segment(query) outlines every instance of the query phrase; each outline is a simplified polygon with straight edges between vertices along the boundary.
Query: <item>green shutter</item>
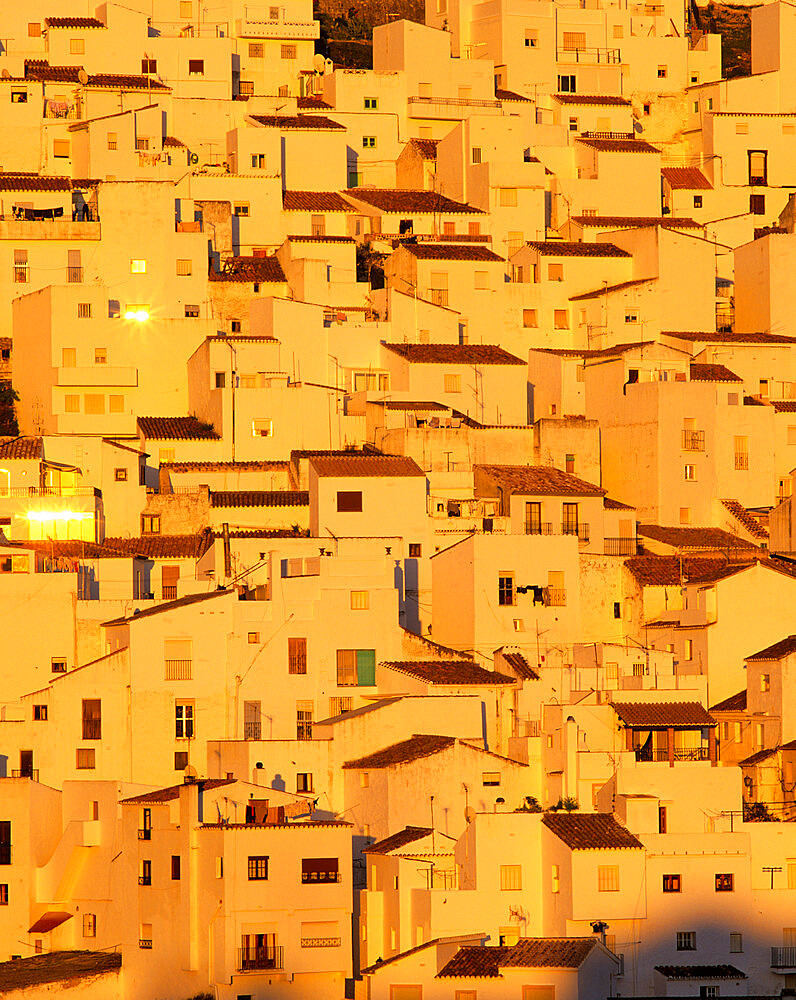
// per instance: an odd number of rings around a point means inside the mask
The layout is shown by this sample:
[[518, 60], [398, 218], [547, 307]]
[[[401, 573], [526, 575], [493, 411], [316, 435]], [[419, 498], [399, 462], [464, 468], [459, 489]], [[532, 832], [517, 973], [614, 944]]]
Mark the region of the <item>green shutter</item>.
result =
[[359, 686], [375, 686], [375, 650], [358, 650], [356, 655], [357, 657], [357, 682]]

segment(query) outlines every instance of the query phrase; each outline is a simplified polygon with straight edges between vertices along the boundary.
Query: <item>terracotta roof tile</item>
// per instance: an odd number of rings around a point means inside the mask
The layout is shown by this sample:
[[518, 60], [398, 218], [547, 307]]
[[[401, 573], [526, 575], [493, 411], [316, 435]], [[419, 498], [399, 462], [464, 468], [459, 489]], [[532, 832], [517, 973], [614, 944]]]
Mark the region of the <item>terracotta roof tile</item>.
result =
[[638, 533], [644, 537], [681, 549], [711, 549], [726, 550], [732, 548], [744, 548], [752, 550], [756, 550], [758, 546], [723, 529], [711, 527], [690, 527], [650, 525], [638, 525]]
[[659, 217], [637, 216], [592, 216], [580, 215], [572, 217], [572, 221], [585, 228], [611, 228], [616, 229], [655, 226], [656, 225], [665, 228], [681, 229], [692, 228], [703, 228], [703, 224], [686, 217], [663, 216]]
[[776, 660], [796, 652], [796, 635], [790, 635], [755, 653], [745, 657], [746, 660]]
[[386, 400], [381, 402], [385, 409], [390, 410], [399, 410], [428, 412], [439, 411], [447, 411], [449, 407], [439, 403], [428, 401], [396, 400]]
[[523, 365], [527, 363], [496, 345], [474, 344], [400, 344], [383, 343], [383, 347], [392, 352], [401, 356], [411, 363], [428, 364], [459, 364], [474, 365], [495, 364]]
[[138, 556], [149, 559], [198, 559], [205, 553], [212, 542], [212, 535], [208, 530], [198, 534], [182, 535], [148, 535], [137, 538], [108, 537], [101, 543], [86, 542], [77, 540], [31, 541], [14, 543], [48, 557], [86, 560], [131, 558]]
[[0, 190], [11, 191], [71, 191], [73, 187], [73, 179], [63, 176], [40, 176], [36, 174], [8, 172], [9, 173], [0, 173]]
[[485, 473], [496, 482], [510, 489], [512, 494], [535, 495], [552, 495], [603, 496], [606, 491], [598, 486], [551, 466], [489, 465], [475, 464], [474, 471], [479, 470]]
[[137, 423], [139, 429], [146, 438], [153, 440], [217, 440], [221, 439], [212, 426], [201, 422], [194, 416], [182, 417], [138, 417]]
[[436, 192], [425, 190], [366, 188], [353, 188], [344, 192], [348, 197], [372, 206], [388, 214], [406, 213], [411, 214], [485, 214], [482, 210], [469, 205], [452, 200]]
[[293, 116], [271, 115], [251, 115], [251, 120], [257, 124], [266, 127], [273, 127], [285, 129], [331, 130], [344, 131], [346, 127], [326, 117], [318, 115], [299, 115]]
[[550, 240], [546, 241], [531, 241], [526, 244], [544, 256], [607, 257], [628, 258], [633, 257], [630, 253], [610, 243], [589, 243], [574, 241], [563, 241]]
[[631, 101], [626, 98], [620, 96], [614, 95], [558, 93], [553, 95], [554, 99], [563, 104], [589, 106], [631, 106]]
[[699, 702], [623, 702], [613, 701], [612, 707], [621, 720], [626, 726], [637, 727], [665, 727], [682, 728], [705, 727], [715, 725], [716, 721]]
[[702, 343], [765, 344], [776, 344], [789, 345], [796, 342], [796, 338], [783, 335], [772, 334], [763, 332], [748, 333], [730, 332], [662, 331], [661, 336], [672, 337]]
[[674, 965], [656, 965], [654, 969], [670, 980], [705, 979], [746, 979], [747, 975], [732, 965], [723, 964], [721, 965], [690, 965], [686, 966]]
[[360, 758], [348, 761], [343, 764], [343, 769], [378, 769], [410, 763], [422, 758], [435, 755], [451, 748], [456, 744], [456, 738], [449, 736], [423, 735], [415, 735], [408, 739], [394, 744]]
[[603, 152], [626, 153], [661, 153], [659, 148], [641, 139], [618, 139], [580, 138], [575, 141], [590, 148]]
[[99, 28], [106, 28], [106, 25], [99, 19], [92, 17], [46, 17], [45, 24], [50, 28], [86, 28], [90, 29]]
[[672, 189], [697, 190], [709, 190], [713, 187], [700, 169], [693, 167], [665, 167], [661, 169], [661, 173]]
[[435, 661], [383, 661], [380, 665], [434, 685], [500, 685], [516, 683], [515, 678], [485, 669], [471, 660], [437, 660]]
[[372, 965], [361, 970], [362, 976], [372, 974], [384, 966], [400, 961], [407, 957], [428, 949], [434, 947], [441, 942], [442, 938], [435, 938], [395, 955], [391, 956], [384, 960], [380, 959]]
[[768, 533], [764, 527], [754, 518], [740, 502], [734, 499], [722, 499], [721, 502], [727, 511], [751, 534], [755, 537], [761, 539], [767, 539]]
[[619, 824], [612, 814], [592, 813], [549, 813], [545, 814], [543, 822], [553, 833], [573, 850], [608, 849], [643, 849], [643, 844], [624, 827]]
[[635, 510], [636, 508], [631, 505], [613, 499], [606, 496], [604, 499], [604, 509], [621, 510]]
[[332, 108], [332, 105], [326, 102], [322, 98], [315, 96], [299, 96], [297, 99], [297, 106], [298, 110], [328, 110]]
[[[180, 790], [184, 787], [184, 783], [166, 787], [121, 800], [122, 804], [157, 803], [163, 803], [179, 799]], [[206, 791], [227, 785], [235, 783], [236, 779], [224, 778], [209, 778], [207, 779], [199, 779], [195, 782], [200, 789]]]
[[716, 581], [748, 567], [746, 566], [728, 566], [727, 561], [724, 557], [688, 557], [682, 558], [675, 555], [637, 555], [627, 559], [624, 564], [641, 586], [678, 586], [684, 583], [707, 583]]
[[281, 283], [287, 281], [280, 262], [276, 256], [238, 256], [225, 259], [222, 264], [222, 271], [217, 271], [211, 267], [208, 277], [210, 281], [242, 282], [251, 283]]
[[240, 490], [238, 491], [223, 491], [213, 492], [211, 496], [211, 507], [216, 508], [273, 507], [284, 507], [307, 506], [309, 502], [309, 493], [305, 491], [268, 491]]
[[162, 143], [163, 148], [185, 148], [185, 143], [177, 137], [170, 136], [165, 136]]
[[739, 761], [739, 766], [746, 766], [759, 764], [765, 760], [769, 759], [777, 754], [777, 748], [770, 748], [760, 750], [745, 758]]
[[31, 988], [48, 983], [65, 982], [115, 972], [122, 967], [122, 954], [117, 952], [70, 951], [56, 951], [0, 963], [0, 991], [7, 992]]
[[412, 458], [401, 456], [358, 454], [319, 455], [310, 457], [310, 461], [319, 476], [338, 478], [353, 477], [418, 477], [426, 475]]
[[503, 101], [529, 103], [534, 103], [533, 99], [528, 97], [523, 96], [515, 92], [496, 87], [495, 94], [495, 99], [499, 101]]
[[0, 458], [6, 460], [20, 459], [35, 460], [43, 458], [43, 446], [41, 437], [25, 436], [17, 437], [0, 437]]
[[439, 140], [424, 138], [416, 138], [410, 140], [410, 144], [417, 150], [422, 159], [431, 160], [436, 160], [437, 148]]
[[169, 92], [171, 88], [158, 80], [146, 75], [114, 74], [103, 73], [90, 75], [86, 86], [104, 89], [140, 90], [149, 92]]
[[[583, 301], [595, 298], [607, 293], [611, 293], [651, 283], [658, 279], [654, 278], [642, 278], [638, 279], [633, 279], [611, 285], [607, 285], [582, 293], [570, 296], [569, 301]], [[612, 353], [617, 348], [610, 348], [601, 353]]]
[[418, 259], [433, 260], [450, 260], [495, 263], [504, 263], [505, 259], [497, 254], [486, 246], [462, 244], [422, 244], [404, 243], [403, 248], [409, 253]]
[[518, 677], [524, 680], [534, 680], [539, 679], [539, 673], [530, 663], [525, 656], [518, 652], [504, 653], [503, 658], [507, 665], [515, 671]]
[[476, 946], [462, 946], [458, 951], [437, 974], [436, 978], [496, 978], [500, 976], [499, 969], [511, 949], [506, 946]]
[[159, 467], [177, 473], [195, 471], [264, 471], [287, 470], [289, 463], [285, 460], [273, 460], [269, 461], [207, 461], [162, 462]]
[[791, 413], [796, 412], [796, 400], [778, 400], [771, 402], [775, 412], [784, 412]]
[[542, 968], [578, 968], [597, 945], [597, 940], [593, 937], [552, 938], [523, 938], [510, 948], [506, 957], [501, 963], [501, 967]]
[[691, 363], [690, 368], [690, 381], [697, 381], [724, 382], [743, 382], [741, 378], [729, 370], [725, 365], [717, 364]]
[[283, 209], [287, 211], [337, 212], [353, 212], [352, 206], [336, 191], [319, 191], [287, 190], [283, 193]]
[[717, 712], [734, 711], [732, 712], [745, 711], [747, 706], [747, 693], [746, 688], [716, 704], [710, 708], [711, 714]]
[[423, 839], [432, 833], [432, 828], [408, 826], [403, 830], [365, 848], [364, 853], [387, 855], [403, 847]]

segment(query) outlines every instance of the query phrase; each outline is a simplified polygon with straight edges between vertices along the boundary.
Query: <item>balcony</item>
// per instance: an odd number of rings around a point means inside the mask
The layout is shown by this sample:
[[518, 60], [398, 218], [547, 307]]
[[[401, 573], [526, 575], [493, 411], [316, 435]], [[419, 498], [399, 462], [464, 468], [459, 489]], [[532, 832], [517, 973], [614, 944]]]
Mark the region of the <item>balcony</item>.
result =
[[301, 938], [301, 948], [335, 948], [341, 946], [341, 937], [315, 937], [313, 938]]
[[284, 968], [284, 949], [281, 945], [268, 947], [248, 947], [238, 949], [237, 971], [281, 970]]
[[261, 740], [261, 721], [252, 721], [250, 722], [244, 722], [244, 740]]
[[165, 680], [190, 680], [192, 676], [192, 660], [165, 660]]
[[19, 769], [15, 769], [11, 771], [11, 776], [14, 778], [29, 778], [37, 782], [39, 781], [39, 770], [32, 768], [23, 768]]
[[[671, 758], [675, 763], [680, 762], [706, 761], [710, 760], [708, 747], [696, 747], [692, 748], [673, 748]], [[668, 748], [636, 748], [635, 752], [636, 762], [669, 762], [670, 758]]]
[[100, 489], [93, 487], [38, 487], [34, 486], [9, 488], [0, 485], [0, 498], [56, 497], [95, 496], [101, 495]]
[[152, 939], [145, 939], [141, 938], [143, 939], [139, 939], [139, 948], [144, 949], [152, 949], [153, 944]]
[[432, 304], [437, 306], [448, 307], [448, 289], [429, 288], [426, 291], [424, 298]]
[[67, 283], [82, 283], [84, 276], [84, 270], [82, 266], [67, 266]]
[[588, 544], [590, 537], [589, 524], [580, 522], [576, 524], [570, 523], [561, 523], [561, 535], [576, 535], [582, 544]]
[[525, 524], [525, 535], [553, 535], [553, 527], [552, 523], [548, 522], [531, 521], [526, 519]]
[[[1, 215], [0, 220], [0, 240], [43, 240], [47, 239], [60, 240], [77, 240], [84, 239], [99, 240], [101, 235], [101, 226], [99, 221], [79, 221], [60, 217], [44, 218], [21, 218], [17, 216]], [[21, 277], [20, 281], [25, 282], [29, 278]]]
[[545, 589], [547, 599], [546, 601], [546, 605], [552, 607], [565, 607], [567, 603], [567, 593], [565, 589], [549, 587]]
[[47, 99], [44, 104], [43, 117], [49, 120], [75, 121], [82, 119], [82, 109], [79, 102], [60, 101]]
[[176, 585], [163, 585], [162, 590], [162, 599], [168, 601], [172, 601], [177, 599], [178, 589]]
[[247, 12], [246, 17], [237, 20], [237, 36], [244, 38], [280, 39], [289, 40], [317, 40], [320, 36], [320, 23], [316, 21], [285, 21], [276, 19], [272, 20], [266, 16], [258, 19], [257, 12]]
[[588, 131], [581, 132], [581, 138], [596, 139], [621, 140], [626, 141], [636, 139], [635, 133], [618, 132], [614, 131]]
[[636, 554], [638, 549], [637, 541], [635, 537], [614, 537], [614, 538], [604, 538], [604, 554], [614, 556], [632, 556]]
[[749, 455], [745, 452], [736, 452], [734, 456], [734, 466], [735, 470], [746, 471], [749, 469]]
[[784, 947], [771, 947], [771, 968], [775, 970], [786, 970], [796, 969], [796, 947], [792, 946]]
[[[556, 57], [559, 64], [621, 64], [620, 48], [579, 48], [577, 49], [558, 49]], [[589, 137], [597, 137], [596, 134]]]
[[682, 432], [682, 450], [691, 451], [698, 451], [703, 452], [705, 449], [705, 434], [704, 430], [690, 430], [684, 429]]

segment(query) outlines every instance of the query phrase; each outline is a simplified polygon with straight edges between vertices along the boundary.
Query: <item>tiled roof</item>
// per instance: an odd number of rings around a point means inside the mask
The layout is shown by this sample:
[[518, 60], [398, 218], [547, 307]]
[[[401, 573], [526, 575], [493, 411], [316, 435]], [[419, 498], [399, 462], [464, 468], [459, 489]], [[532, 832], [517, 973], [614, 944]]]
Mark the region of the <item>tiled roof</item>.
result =
[[112, 972], [120, 969], [122, 964], [122, 954], [117, 952], [67, 951], [56, 951], [0, 963], [0, 991], [7, 992], [31, 988], [48, 983], [65, 982]]
[[71, 178], [60, 176], [41, 176], [29, 173], [2, 172], [0, 176], [0, 190], [11, 191], [72, 191], [73, 185]]
[[549, 240], [547, 241], [531, 241], [526, 244], [544, 256], [608, 257], [630, 258], [632, 254], [610, 243], [589, 243], [574, 241], [563, 241]]
[[787, 412], [789, 413], [796, 412], [796, 400], [778, 400], [771, 402], [775, 412]]
[[131, 614], [102, 623], [108, 626], [123, 624], [163, 613], [167, 613], [180, 608], [212, 600], [222, 596], [227, 596], [233, 591], [220, 589], [206, 593], [190, 594], [172, 601], [163, 602], [151, 607], [141, 610], [136, 610]]
[[287, 235], [287, 240], [293, 243], [327, 243], [332, 244], [336, 243], [343, 244], [351, 244], [355, 243], [354, 237], [323, 235], [325, 236], [297, 235]]
[[484, 262], [505, 262], [503, 258], [487, 247], [479, 245], [455, 244], [415, 244], [405, 243], [403, 248], [418, 259], [433, 260], [450, 260]]
[[[103, 74], [90, 74], [86, 86], [91, 87], [165, 92], [170, 91], [169, 87], [157, 80], [145, 75], [115, 74]], [[42, 82], [61, 82], [79, 84], [80, 66], [52, 66], [45, 60], [25, 60], [24, 79]]]
[[386, 400], [381, 402], [385, 409], [391, 410], [424, 411], [447, 411], [449, 407], [439, 403], [428, 401], [394, 400]]
[[654, 226], [655, 225], [665, 228], [703, 228], [702, 224], [686, 217], [659, 216], [600, 216], [580, 215], [572, 217], [572, 221], [585, 228], [613, 228], [617, 229]]
[[768, 748], [756, 752], [738, 762], [740, 766], [755, 765], [776, 755], [777, 751], [777, 748]]
[[641, 139], [603, 139], [580, 138], [576, 140], [583, 145], [598, 151], [621, 153], [661, 153], [659, 148]]
[[[181, 790], [185, 783], [181, 783], [121, 800], [123, 804], [156, 803], [164, 803], [178, 799]], [[210, 778], [206, 779], [199, 779], [195, 782], [201, 790], [205, 791], [235, 783], [236, 779], [224, 778]]]
[[501, 967], [542, 968], [578, 968], [598, 944], [594, 937], [586, 937], [558, 938], [550, 937], [548, 938], [522, 938], [509, 950], [505, 960], [501, 962]]
[[210, 281], [273, 283], [285, 282], [286, 278], [280, 262], [276, 256], [239, 256], [225, 259], [220, 272], [211, 267], [208, 277]]
[[695, 167], [665, 167], [661, 169], [661, 173], [672, 189], [699, 190], [710, 190], [712, 186], [701, 170]]
[[87, 542], [78, 540], [30, 541], [14, 543], [53, 558], [68, 558], [86, 560], [130, 558], [137, 556], [149, 559], [198, 559], [205, 553], [212, 542], [212, 532], [205, 531], [197, 534], [179, 535], [148, 535], [135, 538], [117, 537], [106, 537], [102, 543]]
[[747, 693], [746, 688], [716, 704], [710, 708], [710, 713], [729, 711], [745, 711], [747, 706]]
[[532, 99], [508, 90], [497, 88], [495, 91], [495, 99], [499, 101], [508, 101], [528, 103], [534, 103]]
[[741, 378], [729, 370], [725, 365], [717, 364], [691, 363], [690, 368], [690, 381], [730, 382], [743, 382]]
[[612, 814], [594, 813], [568, 813], [550, 812], [545, 814], [543, 822], [553, 833], [573, 850], [602, 849], [643, 849], [643, 844], [624, 827], [619, 824]]
[[0, 459], [8, 460], [19, 459], [35, 460], [43, 457], [42, 437], [19, 436], [17, 437], [0, 437]]
[[364, 853], [387, 855], [398, 849], [425, 838], [432, 833], [432, 828], [408, 826], [403, 830], [365, 848]]
[[525, 656], [517, 652], [507, 653], [503, 652], [503, 658], [507, 665], [511, 667], [522, 680], [534, 680], [539, 679], [539, 674], [535, 668], [533, 668]]
[[436, 192], [424, 190], [365, 188], [355, 188], [345, 191], [348, 196], [389, 214], [405, 213], [410, 214], [485, 214], [482, 210], [469, 205], [452, 200]]
[[631, 505], [613, 499], [606, 496], [604, 499], [604, 509], [623, 510], [635, 510], [636, 508]]
[[739, 537], [723, 529], [711, 527], [671, 527], [656, 525], [638, 525], [638, 533], [643, 536], [678, 548], [713, 549], [743, 548], [754, 549], [758, 548], [753, 543]]
[[483, 471], [500, 484], [509, 488], [512, 493], [531, 495], [552, 495], [602, 496], [607, 492], [598, 486], [551, 466], [491, 465], [476, 464], [473, 469]]
[[213, 492], [211, 496], [211, 507], [216, 508], [271, 507], [284, 507], [305, 506], [309, 504], [309, 493], [305, 491], [240, 491], [225, 491]]
[[699, 702], [622, 702], [614, 701], [611, 706], [624, 724], [631, 727], [665, 727], [682, 728], [705, 727], [716, 725], [716, 721]]
[[391, 745], [383, 749], [354, 760], [347, 761], [343, 765], [343, 769], [377, 769], [406, 764], [425, 757], [432, 756], [449, 749], [455, 745], [456, 741], [455, 737], [430, 735], [415, 735], [410, 738]]
[[298, 110], [328, 110], [333, 107], [321, 98], [316, 96], [299, 96], [297, 99], [297, 106]]
[[641, 555], [629, 557], [624, 564], [641, 586], [679, 586], [683, 583], [707, 583], [716, 581], [747, 567], [728, 566], [726, 558], [709, 556], [681, 558], [675, 555]]
[[675, 980], [698, 979], [746, 979], [747, 975], [732, 965], [724, 964], [720, 965], [690, 965], [686, 966], [674, 965], [656, 965], [654, 969], [669, 979]]
[[435, 661], [384, 661], [380, 665], [435, 685], [499, 685], [515, 683], [515, 678], [486, 669], [469, 660], [452, 661], [448, 660], [437, 660]]
[[496, 345], [474, 344], [419, 344], [385, 343], [382, 346], [412, 363], [429, 364], [462, 364], [473, 365], [496, 364], [525, 365], [527, 363]]
[[768, 533], [740, 502], [734, 499], [722, 499], [721, 502], [727, 511], [751, 534], [755, 537], [761, 539], [767, 539]]
[[[582, 301], [597, 298], [602, 295], [608, 293], [616, 292], [650, 283], [658, 279], [655, 278], [641, 278], [639, 279], [632, 279], [612, 285], [607, 285], [582, 293], [570, 296], [569, 301]], [[607, 349], [604, 353], [608, 353], [614, 349]]]
[[252, 115], [251, 120], [260, 126], [288, 129], [333, 130], [345, 131], [345, 126], [324, 116], [316, 115], [300, 115], [292, 116], [270, 115]]
[[66, 911], [60, 911], [50, 910], [42, 914], [28, 929], [28, 933], [47, 933], [73, 917], [73, 913]]
[[137, 421], [138, 427], [145, 437], [152, 440], [216, 440], [221, 439], [213, 427], [200, 421], [194, 416], [182, 417], [138, 417]]
[[335, 212], [353, 212], [352, 206], [336, 191], [317, 191], [287, 190], [283, 193], [283, 210], [290, 211]]
[[185, 148], [185, 143], [177, 137], [170, 136], [165, 136], [162, 143], [163, 148]]
[[286, 470], [290, 464], [285, 460], [273, 460], [271, 461], [211, 461], [207, 462], [199, 461], [169, 462], [160, 463], [160, 468], [176, 473], [194, 471], [263, 471]]
[[422, 159], [435, 160], [437, 153], [437, 148], [439, 140], [424, 138], [416, 138], [410, 140], [410, 144], [416, 149]]
[[372, 455], [359, 453], [350, 455], [342, 454], [326, 456], [320, 455], [311, 457], [310, 461], [319, 476], [342, 478], [349, 477], [413, 477], [426, 476], [412, 458], [400, 456]]
[[407, 957], [424, 950], [430, 949], [440, 943], [441, 938], [434, 938], [421, 944], [392, 956], [384, 960], [380, 959], [372, 965], [361, 970], [362, 975], [369, 975], [377, 971], [382, 967], [402, 960]]
[[439, 972], [435, 978], [496, 978], [500, 976], [499, 969], [511, 948], [506, 946], [476, 946], [462, 946]]
[[796, 651], [796, 635], [790, 635], [755, 653], [745, 657], [746, 660], [776, 660], [788, 655]]
[[46, 17], [45, 24], [50, 28], [106, 28], [106, 25], [98, 19], [93, 17]]
[[724, 332], [666, 331], [662, 331], [661, 336], [672, 337], [702, 343], [767, 344], [773, 345], [777, 344], [788, 345], [795, 343], [796, 339], [788, 336], [761, 332], [752, 333]]
[[631, 106], [631, 101], [624, 97], [613, 95], [603, 95], [597, 94], [593, 95], [572, 93], [558, 93], [553, 95], [554, 99], [563, 104], [589, 106]]

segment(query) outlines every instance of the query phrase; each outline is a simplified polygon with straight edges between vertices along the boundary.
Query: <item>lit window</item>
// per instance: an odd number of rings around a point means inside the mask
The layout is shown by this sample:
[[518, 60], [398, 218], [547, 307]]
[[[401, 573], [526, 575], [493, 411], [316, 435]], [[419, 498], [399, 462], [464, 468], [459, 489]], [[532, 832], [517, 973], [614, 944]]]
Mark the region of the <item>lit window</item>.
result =
[[138, 259], [132, 259], [131, 262], [131, 273], [146, 273], [147, 267], [146, 260]]

